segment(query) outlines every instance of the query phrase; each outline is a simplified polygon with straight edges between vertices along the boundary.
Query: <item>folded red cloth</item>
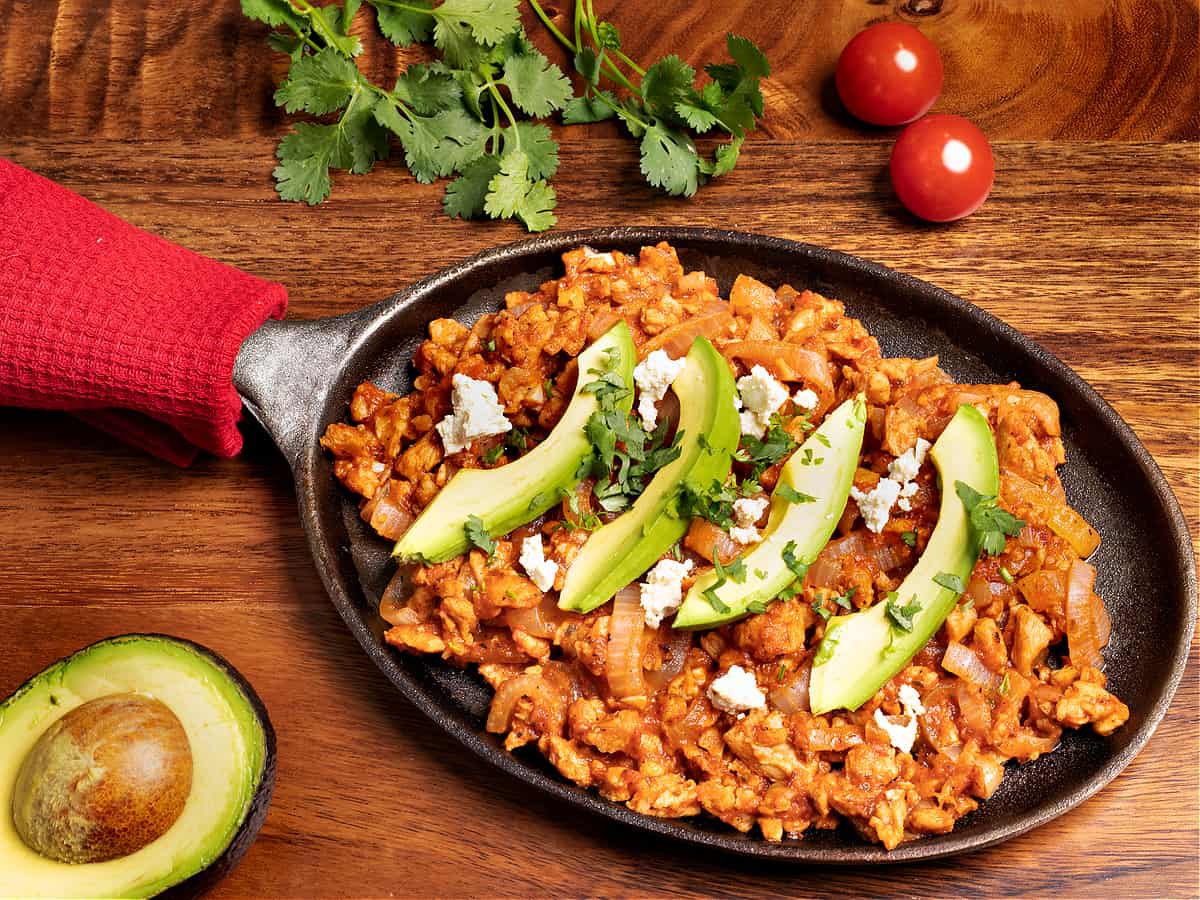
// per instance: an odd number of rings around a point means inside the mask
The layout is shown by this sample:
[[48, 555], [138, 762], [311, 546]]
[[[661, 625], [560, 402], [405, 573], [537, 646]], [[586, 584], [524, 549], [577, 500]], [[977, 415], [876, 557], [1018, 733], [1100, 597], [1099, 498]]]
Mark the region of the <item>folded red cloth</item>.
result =
[[200, 449], [222, 456], [236, 455], [243, 443], [237, 425], [242, 405], [231, 383], [234, 362], [242, 341], [269, 317], [282, 318], [287, 306], [286, 289], [190, 251], [134, 227], [57, 184], [0, 158], [0, 404], [73, 411], [89, 423], [179, 465], [188, 465]]

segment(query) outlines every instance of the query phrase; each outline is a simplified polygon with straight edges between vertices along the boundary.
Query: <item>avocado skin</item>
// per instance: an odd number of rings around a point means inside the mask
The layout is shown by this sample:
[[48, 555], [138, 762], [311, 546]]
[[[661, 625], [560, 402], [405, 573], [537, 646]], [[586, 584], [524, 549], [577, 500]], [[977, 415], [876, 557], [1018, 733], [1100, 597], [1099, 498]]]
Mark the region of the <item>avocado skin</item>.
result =
[[[51, 664], [31, 677], [0, 703], [0, 711], [19, 700], [22, 695], [34, 689], [47, 677], [67, 666], [73, 659], [101, 646], [141, 643], [147, 641], [169, 642], [205, 658], [222, 673], [244, 698], [262, 729], [263, 743], [263, 763], [255, 790], [241, 824], [227, 846], [208, 866], [184, 880], [154, 895], [177, 900], [198, 897], [210, 890], [236, 867], [257, 836], [266, 818], [274, 790], [277, 768], [277, 746], [275, 732], [266, 707], [252, 686], [231, 663], [215, 652], [190, 640], [160, 633], [129, 633], [97, 641]], [[2, 809], [0, 815], [8, 815], [11, 811]]]

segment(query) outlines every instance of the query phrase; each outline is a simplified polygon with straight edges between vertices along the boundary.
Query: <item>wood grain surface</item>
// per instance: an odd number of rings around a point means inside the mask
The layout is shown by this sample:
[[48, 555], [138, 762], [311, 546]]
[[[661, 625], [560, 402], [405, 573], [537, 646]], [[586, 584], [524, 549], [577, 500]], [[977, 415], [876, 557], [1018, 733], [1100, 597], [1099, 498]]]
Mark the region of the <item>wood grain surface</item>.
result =
[[[723, 859], [636, 834], [555, 803], [484, 767], [401, 698], [367, 660], [324, 596], [298, 523], [288, 471], [265, 437], [248, 427], [244, 454], [179, 471], [53, 413], [0, 409], [0, 697], [54, 659], [106, 635], [158, 630], [193, 638], [227, 656], [261, 692], [279, 733], [279, 780], [271, 813], [256, 845], [213, 896], [957, 896], [1200, 896], [1200, 687], [1196, 652], [1167, 720], [1125, 773], [1088, 803], [1034, 833], [957, 860], [873, 870], [800, 869]], [[767, 124], [734, 173], [686, 203], [663, 198], [641, 184], [633, 146], [605, 129], [561, 131], [560, 228], [632, 223], [710, 225], [775, 234], [855, 253], [928, 279], [997, 314], [1058, 354], [1113, 404], [1151, 450], [1175, 490], [1195, 535], [1200, 533], [1200, 298], [1197, 267], [1200, 212], [1197, 4], [1180, 0], [944, 0], [706, 5], [631, 0], [609, 8], [637, 59], [673, 51], [696, 63], [718, 56], [722, 31], [733, 28], [764, 44], [777, 69], [767, 86]], [[258, 26], [241, 20], [235, 0], [192, 5], [160, 0], [0, 0], [0, 154], [53, 178], [155, 233], [289, 286], [294, 317], [311, 318], [356, 309], [470, 253], [523, 236], [516, 226], [451, 222], [439, 213], [440, 187], [419, 185], [397, 165], [336, 182], [331, 202], [313, 209], [278, 202], [269, 181], [274, 142], [286, 126], [269, 99], [281, 71]], [[894, 131], [855, 128], [838, 110], [827, 83], [839, 47], [863, 24], [888, 17], [915, 21], [940, 44], [947, 63], [946, 90], [936, 108], [971, 115], [994, 139], [999, 172], [992, 197], [977, 214], [948, 228], [917, 224], [891, 198], [883, 170]], [[379, 74], [398, 64], [398, 55], [370, 40], [369, 63]]]

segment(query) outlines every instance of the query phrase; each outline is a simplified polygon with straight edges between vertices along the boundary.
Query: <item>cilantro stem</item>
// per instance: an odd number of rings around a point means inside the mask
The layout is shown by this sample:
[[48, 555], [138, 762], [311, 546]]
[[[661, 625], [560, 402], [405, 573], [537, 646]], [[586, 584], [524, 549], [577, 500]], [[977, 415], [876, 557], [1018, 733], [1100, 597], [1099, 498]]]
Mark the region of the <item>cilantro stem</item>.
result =
[[498, 105], [503, 112], [513, 132], [514, 136], [515, 147], [519, 152], [521, 149], [521, 141], [520, 130], [516, 128], [516, 121], [513, 113], [500, 92], [496, 83], [490, 75], [485, 76], [486, 85], [494, 104]]
[[[575, 41], [573, 42], [556, 27], [546, 14], [537, 0], [527, 0], [537, 16], [557, 40], [573, 54], [578, 53], [583, 45], [581, 29], [581, 20], [582, 0], [576, 0], [576, 12], [574, 17]], [[640, 97], [641, 91], [616, 65], [606, 52], [601, 54], [601, 64], [606, 70], [610, 79], [617, 82], [632, 93]], [[624, 62], [641, 75], [646, 74], [640, 67], [618, 50], [616, 52]], [[597, 47], [600, 48], [599, 38], [594, 30], [588, 29]], [[605, 101], [610, 108], [617, 109], [613, 104]], [[643, 122], [641, 127], [646, 127]], [[604, 97], [598, 93], [601, 99]]]

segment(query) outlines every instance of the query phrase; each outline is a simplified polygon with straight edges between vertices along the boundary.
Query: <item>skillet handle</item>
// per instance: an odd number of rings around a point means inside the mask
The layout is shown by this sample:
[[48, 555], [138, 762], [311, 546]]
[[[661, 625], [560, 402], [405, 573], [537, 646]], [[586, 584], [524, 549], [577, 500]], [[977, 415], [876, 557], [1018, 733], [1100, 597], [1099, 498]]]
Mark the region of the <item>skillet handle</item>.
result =
[[315, 448], [322, 410], [321, 406], [329, 385], [347, 357], [351, 343], [374, 316], [373, 308], [369, 307], [342, 316], [303, 321], [291, 320], [268, 320], [242, 344], [234, 365], [233, 383], [247, 410], [272, 438], [294, 472], [302, 454]]

